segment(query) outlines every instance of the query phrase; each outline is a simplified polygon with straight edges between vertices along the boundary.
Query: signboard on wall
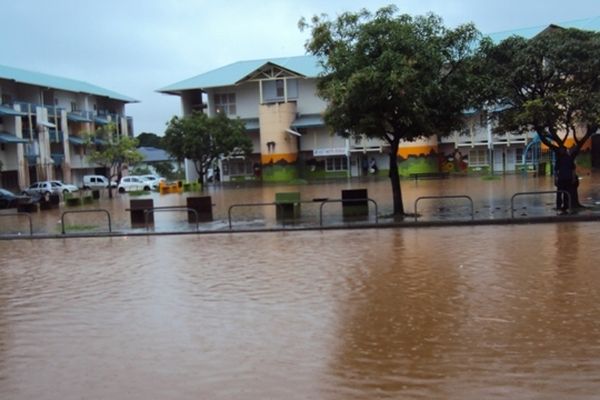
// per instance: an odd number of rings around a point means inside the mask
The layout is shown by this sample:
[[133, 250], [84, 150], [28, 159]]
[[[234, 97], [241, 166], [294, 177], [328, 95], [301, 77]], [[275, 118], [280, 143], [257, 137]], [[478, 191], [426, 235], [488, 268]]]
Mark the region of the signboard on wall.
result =
[[313, 156], [317, 157], [338, 156], [345, 156], [349, 153], [346, 147], [338, 147], [336, 148], [328, 148], [314, 149], [313, 152]]

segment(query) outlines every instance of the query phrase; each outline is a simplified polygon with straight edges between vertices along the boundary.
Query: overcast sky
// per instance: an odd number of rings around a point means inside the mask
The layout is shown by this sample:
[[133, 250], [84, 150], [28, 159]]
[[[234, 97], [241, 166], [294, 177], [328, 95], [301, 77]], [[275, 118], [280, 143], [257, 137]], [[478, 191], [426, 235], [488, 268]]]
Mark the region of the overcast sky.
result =
[[324, 13], [332, 17], [344, 11], [357, 11], [363, 7], [373, 11], [385, 5], [396, 4], [401, 12], [416, 15], [433, 12], [441, 16], [448, 27], [472, 21], [482, 33], [490, 33], [591, 17], [600, 15], [600, 0], [504, 0], [500, 1], [468, 0], [339, 1], [310, 0], [298, 1], [276, 0], [246, 1], [231, 0], [227, 2], [200, 0], [110, 0], [95, 1], [79, 0], [36, 0], [16, 1], [2, 0], [2, 12], [0, 16], [0, 64], [86, 81], [137, 99], [141, 102], [128, 105], [126, 111], [134, 120], [135, 133], [152, 132], [162, 135], [167, 121], [174, 115], [180, 115], [179, 97], [156, 93], [157, 89], [225, 65], [242, 60], [303, 55], [308, 32], [300, 32], [297, 26], [298, 19]]

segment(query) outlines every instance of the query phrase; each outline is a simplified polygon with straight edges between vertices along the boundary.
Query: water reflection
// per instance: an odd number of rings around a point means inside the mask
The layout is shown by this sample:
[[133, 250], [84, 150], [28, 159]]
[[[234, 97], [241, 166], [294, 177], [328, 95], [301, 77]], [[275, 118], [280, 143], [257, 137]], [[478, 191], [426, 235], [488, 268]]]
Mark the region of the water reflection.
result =
[[[582, 226], [569, 226], [568, 231], [526, 227], [459, 229], [460, 239], [453, 236], [458, 230], [403, 232], [403, 253], [393, 252], [394, 244], [379, 241], [378, 251], [389, 258], [387, 262], [374, 258], [365, 286], [366, 297], [361, 301], [348, 301], [338, 335], [341, 340], [335, 360], [331, 366], [343, 391], [331, 398], [363, 398], [368, 393], [387, 398], [439, 398], [450, 399], [555, 397], [560, 398], [593, 398], [600, 383], [595, 376], [599, 370], [600, 335], [597, 309], [589, 302], [598, 300], [597, 273], [588, 257], [584, 262], [585, 253], [599, 247], [591, 240], [585, 240], [585, 248], [566, 245], [563, 240], [583, 242], [586, 235], [599, 230], [591, 225], [584, 227], [585, 235], [577, 231]], [[545, 242], [563, 241], [562, 246], [549, 253], [537, 252], [537, 240]], [[580, 279], [573, 279], [573, 271], [582, 271]]]
[[600, 285], [600, 275], [594, 259], [600, 229], [597, 223], [555, 225], [499, 226], [431, 229], [402, 229], [301, 232], [20, 241], [15, 243], [0, 240], [0, 399], [62, 399], [87, 398], [136, 399], [161, 398], [262, 399], [266, 398], [313, 399], [414, 398], [430, 399], [547, 398], [592, 399], [600, 389]]
[[[301, 206], [301, 219], [296, 223], [311, 226], [319, 226], [319, 203], [310, 203], [316, 198], [340, 199], [342, 189], [367, 188], [369, 197], [377, 202], [379, 215], [390, 216], [393, 208], [388, 179], [354, 179], [303, 185], [243, 185], [209, 186], [204, 192], [161, 195], [157, 193], [141, 197], [153, 200], [154, 206], [185, 206], [188, 196], [209, 195], [213, 204], [214, 223], [201, 223], [201, 230], [228, 230], [229, 207], [241, 203], [272, 203], [277, 192], [300, 192], [302, 200], [309, 201]], [[478, 177], [461, 177], [449, 179], [402, 182], [404, 204], [406, 212], [413, 212], [415, 200], [423, 196], [468, 195], [473, 199], [476, 219], [506, 218], [510, 216], [510, 198], [516, 192], [555, 190], [551, 177], [534, 177], [519, 175], [508, 175], [495, 180], [486, 181]], [[423, 201], [419, 203], [418, 211], [422, 216], [419, 220], [470, 218], [470, 207], [464, 199]], [[277, 225], [274, 207], [247, 207], [232, 209], [232, 218], [236, 228], [269, 228]], [[132, 231], [129, 212], [130, 200], [139, 198], [124, 194], [109, 200], [106, 195], [92, 205], [74, 209], [91, 208], [100, 208], [108, 210], [112, 217], [114, 231]], [[555, 215], [553, 195], [519, 197], [515, 201], [515, 217], [547, 215]], [[64, 216], [68, 232], [77, 229], [94, 232], [108, 231], [106, 216], [100, 213], [90, 214], [76, 214]], [[60, 209], [39, 212], [32, 215], [35, 233], [61, 233], [61, 213], [73, 209], [62, 205]], [[188, 224], [185, 212], [156, 213], [153, 231], [195, 231], [195, 224]], [[593, 205], [600, 202], [600, 176], [585, 176], [580, 185], [580, 197], [585, 204]], [[28, 234], [30, 230], [26, 218], [4, 217], [0, 219], [0, 234], [15, 233]], [[323, 208], [325, 225], [344, 224], [340, 203], [331, 203]], [[370, 204], [372, 223], [374, 210]]]

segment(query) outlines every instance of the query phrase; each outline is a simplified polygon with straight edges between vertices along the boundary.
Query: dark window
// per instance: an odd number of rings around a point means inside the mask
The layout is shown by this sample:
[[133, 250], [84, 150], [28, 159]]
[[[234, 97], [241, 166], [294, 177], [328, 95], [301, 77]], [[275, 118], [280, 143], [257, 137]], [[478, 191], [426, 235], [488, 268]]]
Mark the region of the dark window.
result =
[[214, 98], [214, 102], [215, 108], [216, 113], [224, 113], [227, 115], [237, 115], [236, 104], [236, 98], [235, 93], [230, 93], [228, 94], [215, 94], [213, 98]]

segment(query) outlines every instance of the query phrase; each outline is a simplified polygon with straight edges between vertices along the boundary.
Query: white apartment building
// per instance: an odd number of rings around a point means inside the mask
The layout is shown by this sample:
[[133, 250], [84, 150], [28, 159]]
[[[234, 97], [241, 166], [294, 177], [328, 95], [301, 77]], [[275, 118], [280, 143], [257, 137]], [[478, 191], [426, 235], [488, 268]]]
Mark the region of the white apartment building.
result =
[[[347, 139], [329, 132], [324, 124], [322, 116], [326, 103], [316, 95], [316, 83], [320, 68], [315, 57], [308, 56], [245, 61], [238, 62], [163, 88], [159, 92], [177, 95], [181, 97], [184, 116], [194, 111], [203, 111], [212, 116], [222, 111], [232, 118], [240, 118], [245, 122], [248, 135], [252, 138], [254, 147], [251, 157], [221, 160], [220, 170], [224, 181], [235, 180], [260, 179], [268, 181], [287, 181], [295, 178], [336, 177], [356, 176], [361, 174], [362, 159], [375, 159], [382, 166], [387, 158], [384, 151], [386, 145], [380, 141]], [[186, 174], [190, 180], [196, 178], [194, 168], [187, 168]]]
[[[133, 135], [133, 120], [125, 115], [125, 105], [136, 101], [130, 97], [81, 81], [0, 65], [0, 161], [2, 165], [2, 187], [17, 190], [25, 188], [32, 182], [40, 180], [56, 179], [79, 185], [84, 174], [103, 174], [107, 173], [87, 160], [84, 134], [95, 132], [98, 127], [114, 122], [119, 135]], [[95, 144], [100, 147], [104, 142], [97, 137]]]

